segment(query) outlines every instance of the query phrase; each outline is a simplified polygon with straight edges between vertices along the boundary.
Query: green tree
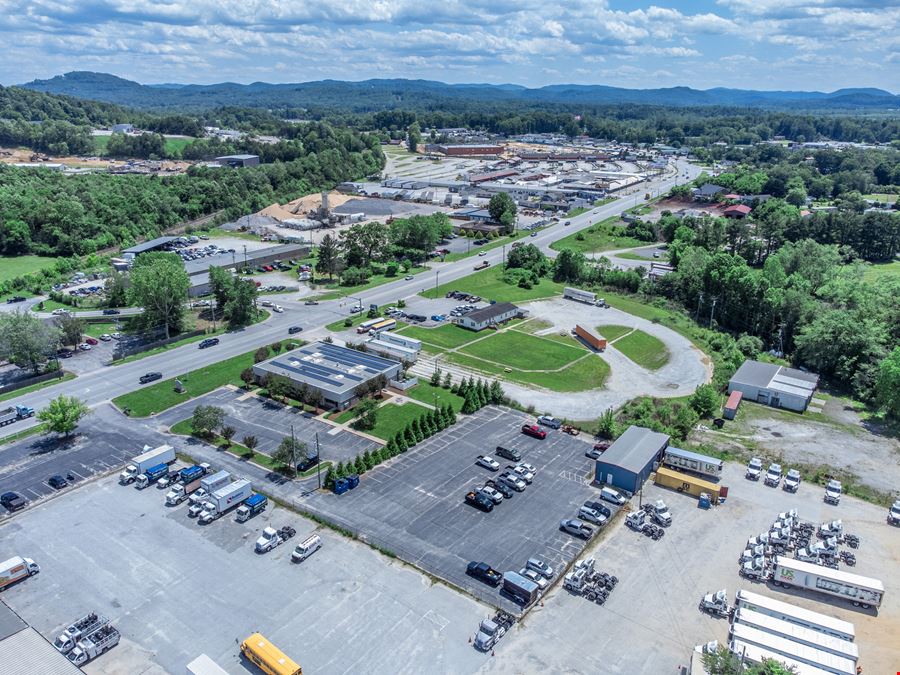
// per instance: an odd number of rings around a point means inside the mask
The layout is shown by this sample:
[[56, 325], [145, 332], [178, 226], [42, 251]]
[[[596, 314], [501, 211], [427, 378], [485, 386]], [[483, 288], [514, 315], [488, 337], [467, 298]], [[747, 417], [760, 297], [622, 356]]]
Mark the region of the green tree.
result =
[[362, 456], [363, 460], [366, 470], [371, 470], [377, 463], [374, 459], [371, 452], [367, 449]]
[[409, 448], [404, 432], [399, 432], [394, 436], [396, 449], [400, 453], [405, 452]]
[[452, 406], [449, 403], [444, 406], [444, 415], [448, 422], [448, 427], [456, 423], [457, 419], [456, 414]]
[[234, 279], [229, 299], [224, 306], [224, 314], [228, 319], [230, 325], [234, 327], [244, 326], [252, 322], [255, 313], [258, 290], [254, 281], [247, 279]]
[[316, 251], [317, 259], [315, 268], [318, 273], [328, 275], [329, 279], [332, 279], [337, 270], [340, 259], [340, 255], [338, 243], [335, 237], [330, 234], [324, 234]]
[[362, 475], [367, 471], [366, 466], [364, 461], [362, 455], [358, 455], [355, 459], [353, 466], [356, 474]]
[[492, 219], [504, 226], [504, 230], [507, 234], [513, 231], [516, 219], [517, 209], [515, 202], [508, 193], [502, 192], [492, 196], [488, 204], [488, 210]]
[[85, 322], [72, 314], [64, 314], [54, 318], [53, 323], [58, 330], [63, 344], [76, 346], [81, 342], [85, 329]]
[[252, 453], [258, 444], [258, 438], [253, 435], [245, 435], [241, 440], [242, 445], [244, 445]]
[[444, 375], [442, 386], [446, 389], [450, 389], [452, 386], [452, 378], [451, 374], [448, 370]]
[[208, 271], [210, 287], [211, 291], [215, 298], [217, 308], [224, 308], [231, 298], [234, 285], [234, 278], [231, 272], [222, 267], [216, 266], [210, 266]]
[[557, 282], [579, 282], [584, 276], [584, 272], [586, 265], [586, 259], [583, 253], [569, 249], [562, 249], [553, 264], [553, 280]]
[[463, 405], [460, 411], [464, 414], [474, 414], [479, 408], [477, 397], [474, 388], [469, 388], [466, 392]]
[[222, 426], [225, 418], [225, 412], [221, 407], [206, 405], [199, 405], [194, 408], [191, 420], [191, 425], [192, 433], [196, 435], [205, 437], [209, 436]]
[[720, 406], [720, 397], [715, 388], [709, 384], [703, 384], [698, 386], [690, 398], [689, 404], [694, 411], [702, 418], [709, 418], [713, 417], [718, 413]]
[[190, 282], [181, 259], [175, 253], [159, 252], [151, 252], [142, 254], [136, 258], [130, 276], [132, 301], [145, 309], [141, 317], [149, 326], [164, 326], [167, 339], [173, 333], [177, 334], [182, 331], [184, 320], [184, 306]]
[[266, 379], [266, 388], [269, 394], [272, 398], [284, 400], [291, 389], [292, 385], [291, 381], [287, 377], [280, 375], [274, 374], [268, 376]]
[[430, 380], [430, 384], [435, 387], [440, 386], [441, 378], [441, 372], [442, 372], [439, 368], [435, 368], [431, 376]]
[[423, 430], [421, 421], [418, 417], [411, 421], [411, 427], [416, 443], [422, 442], [426, 438]]
[[307, 456], [308, 448], [307, 444], [295, 438], [286, 435], [282, 440], [277, 448], [272, 454], [272, 459], [276, 462], [295, 471], [298, 463], [304, 460]]
[[876, 387], [876, 400], [879, 406], [891, 417], [900, 418], [900, 346], [894, 348], [886, 358], [879, 365]]
[[354, 413], [356, 418], [353, 426], [358, 429], [363, 430], [369, 430], [374, 429], [377, 423], [379, 402], [369, 398], [364, 398], [358, 403], [354, 409]]
[[86, 404], [75, 396], [60, 395], [50, 401], [48, 405], [37, 413], [37, 418], [44, 423], [46, 431], [61, 434], [68, 438], [72, 431], [76, 429], [80, 420], [90, 412]]
[[104, 283], [104, 290], [106, 305], [111, 308], [121, 307], [126, 305], [128, 296], [129, 284], [128, 278], [124, 274], [113, 271], [107, 278]]
[[418, 441], [414, 430], [413, 429], [412, 424], [408, 424], [405, 428], [403, 433], [405, 442], [407, 449], [412, 447], [416, 445]]
[[390, 438], [384, 447], [388, 454], [388, 457], [396, 456], [399, 452], [397, 445], [396, 435]]
[[502, 386], [498, 380], [493, 380], [490, 386], [490, 399], [491, 403], [496, 404], [502, 404], [505, 397], [505, 393]]
[[334, 489], [335, 482], [337, 478], [337, 471], [333, 465], [329, 467], [329, 468], [326, 474], [324, 483], [324, 487], [329, 490]]
[[407, 129], [407, 147], [410, 153], [417, 153], [418, 145], [422, 142], [420, 126], [418, 122], [413, 122]]
[[240, 378], [244, 383], [246, 388], [248, 389], [256, 383], [256, 377], [251, 367], [249, 367], [242, 370], [240, 374]]
[[21, 368], [30, 368], [35, 374], [39, 373], [41, 367], [56, 350], [59, 344], [60, 336], [59, 329], [48, 325], [31, 313], [18, 310], [0, 314], [0, 357]]
[[348, 473], [348, 468], [344, 465], [343, 461], [338, 463], [335, 472], [336, 478], [341, 478], [345, 477]]
[[266, 345], [258, 348], [254, 353], [254, 362], [259, 363], [266, 360], [269, 356], [269, 349]]
[[227, 445], [230, 445], [231, 440], [234, 436], [236, 432], [235, 427], [229, 425], [225, 425], [220, 428], [219, 435], [225, 440]]
[[607, 408], [598, 420], [597, 435], [602, 438], [613, 439], [618, 435], [618, 426], [613, 408]]

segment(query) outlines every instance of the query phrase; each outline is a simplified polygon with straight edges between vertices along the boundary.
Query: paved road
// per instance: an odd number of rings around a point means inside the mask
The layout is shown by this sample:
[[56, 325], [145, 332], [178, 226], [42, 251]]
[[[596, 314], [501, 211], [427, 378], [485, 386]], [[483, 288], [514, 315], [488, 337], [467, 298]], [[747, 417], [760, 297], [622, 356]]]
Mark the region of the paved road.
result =
[[[457, 280], [472, 273], [474, 264], [487, 261], [494, 265], [501, 263], [504, 252], [500, 247], [487, 252], [486, 256], [445, 263], [434, 263], [430, 271], [418, 274], [410, 281], [403, 279], [362, 292], [355, 298], [323, 302], [316, 306], [305, 306], [295, 293], [285, 297], [271, 296], [288, 311], [282, 314], [274, 314], [262, 323], [225, 334], [217, 347], [200, 351], [194, 343], [128, 364], [98, 368], [95, 372], [85, 373], [77, 378], [10, 400], [8, 405], [23, 404], [39, 409], [59, 394], [76, 395], [92, 407], [139, 388], [138, 378], [148, 371], [159, 371], [168, 378], [254, 349], [261, 345], [288, 337], [287, 328], [293, 325], [304, 325], [307, 336], [310, 329], [318, 328], [347, 315], [349, 307], [358, 299], [365, 305], [372, 303], [383, 305], [414, 295], [437, 284]], [[615, 201], [570, 219], [571, 225], [558, 224], [538, 232], [529, 242], [547, 251], [552, 242], [633, 207], [641, 201], [645, 192], [661, 192], [684, 180], [681, 176], [685, 170], [696, 173], [697, 169], [683, 163], [677, 171], [645, 184], [634, 194], [625, 195]], [[8, 428], [11, 433], [27, 429], [37, 421], [19, 422]]]

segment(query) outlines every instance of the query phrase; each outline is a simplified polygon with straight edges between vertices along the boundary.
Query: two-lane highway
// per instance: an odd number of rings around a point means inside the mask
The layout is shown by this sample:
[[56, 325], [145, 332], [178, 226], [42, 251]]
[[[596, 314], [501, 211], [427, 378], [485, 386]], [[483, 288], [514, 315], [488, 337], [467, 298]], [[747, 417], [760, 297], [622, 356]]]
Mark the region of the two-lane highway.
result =
[[[300, 324], [306, 333], [348, 315], [348, 307], [356, 302], [344, 299], [308, 306], [299, 301], [278, 301], [289, 310], [282, 314], [275, 313], [262, 323], [221, 336], [219, 345], [201, 351], [195, 343], [126, 364], [102, 367], [95, 371], [11, 400], [7, 404], [20, 404], [39, 409], [60, 394], [77, 396], [92, 407], [140, 387], [138, 380], [143, 373], [158, 371], [168, 378], [250, 351], [260, 346], [288, 338], [288, 327]], [[359, 293], [365, 307], [370, 303], [385, 305], [414, 295], [434, 285], [436, 278], [443, 284], [472, 274], [474, 264], [488, 260], [493, 266], [501, 263], [503, 252], [499, 247], [488, 251], [484, 257], [475, 256], [448, 263], [434, 263], [430, 271], [418, 274], [411, 280], [402, 279]], [[548, 252], [552, 242], [605, 219], [619, 214], [641, 202], [644, 192], [663, 192], [669, 189], [686, 170], [694, 174], [697, 170], [684, 163], [678, 163], [676, 171], [639, 186], [639, 192], [623, 196], [615, 201], [570, 219], [569, 227], [559, 223], [541, 231], [525, 240]], [[37, 422], [30, 420], [17, 423], [7, 429], [11, 433], [26, 429]]]

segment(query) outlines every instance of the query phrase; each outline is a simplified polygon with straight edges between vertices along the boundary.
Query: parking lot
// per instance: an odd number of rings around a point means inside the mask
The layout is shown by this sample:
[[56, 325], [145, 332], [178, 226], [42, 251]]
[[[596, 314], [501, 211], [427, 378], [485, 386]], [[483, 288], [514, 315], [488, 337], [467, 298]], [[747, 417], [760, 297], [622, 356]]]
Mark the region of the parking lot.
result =
[[337, 462], [352, 459], [366, 450], [376, 447], [377, 443], [346, 430], [340, 430], [292, 407], [283, 405], [272, 400], [250, 397], [241, 400], [245, 392], [236, 392], [229, 389], [220, 389], [162, 413], [155, 418], [161, 425], [170, 426], [182, 420], [190, 418], [197, 405], [211, 405], [223, 408], [226, 413], [225, 423], [237, 429], [234, 440], [238, 442], [246, 435], [256, 436], [259, 442], [256, 450], [266, 453], [272, 453], [286, 436], [290, 438], [292, 426], [295, 438], [307, 444], [313, 450], [318, 436], [321, 460]]
[[[416, 446], [413, 450], [365, 474], [358, 488], [342, 495], [316, 493], [305, 499], [305, 507], [324, 517], [359, 534], [362, 539], [379, 546], [494, 605], [517, 613], [522, 608], [496, 590], [464, 574], [469, 560], [485, 561], [499, 571], [520, 570], [529, 557], [539, 557], [558, 570], [578, 555], [586, 542], [560, 531], [559, 524], [562, 518], [573, 518], [585, 500], [598, 498], [599, 490], [590, 486], [592, 463], [583, 454], [591, 445], [559, 431], [549, 430], [546, 440], [533, 439], [520, 433], [521, 424], [530, 418], [519, 412], [489, 406], [447, 430]], [[497, 444], [520, 449], [524, 460], [538, 468], [533, 483], [486, 514], [463, 502], [466, 492], [499, 475], [475, 464], [478, 454], [491, 454], [505, 467], [509, 462], [493, 454]]]
[[[900, 539], [897, 528], [885, 525], [886, 510], [845, 496], [838, 507], [823, 504], [824, 488], [803, 483], [796, 495], [743, 479], [744, 467], [727, 463], [722, 483], [731, 487], [727, 503], [708, 511], [697, 508], [696, 499], [648, 483], [643, 490], [644, 503], [663, 497], [672, 512], [673, 522], [662, 539], [656, 542], [617, 523], [611, 535], [587, 553], [597, 558], [596, 568], [615, 574], [621, 580], [603, 606], [594, 604], [557, 586], [543, 604], [528, 615], [527, 627], [502, 640], [486, 671], [503, 673], [538, 672], [666, 673], [688, 663], [693, 646], [711, 641], [727, 642], [728, 623], [698, 611], [700, 596], [726, 587], [731, 604], [736, 590], [742, 588], [855, 623], [861, 665], [866, 673], [895, 672], [899, 657], [896, 641], [886, 636], [900, 634], [900, 581], [895, 572], [900, 564]], [[784, 589], [745, 580], [738, 575], [738, 559], [748, 538], [768, 529], [779, 512], [797, 508], [800, 518], [818, 523], [841, 518], [847, 531], [861, 537], [857, 566], [845, 570], [881, 579], [885, 585], [885, 601], [877, 615], [828, 596]]]
[[[65, 476], [71, 472], [76, 483], [119, 467], [138, 453], [145, 444], [155, 447], [166, 442], [166, 436], [125, 419], [109, 405], [98, 406], [80, 425], [77, 433], [70, 440], [59, 439], [54, 435], [30, 437], [3, 447], [0, 451], [0, 493], [14, 490], [31, 502], [44, 498], [57, 492], [47, 484], [47, 479], [54, 474]], [[5, 510], [0, 506], [0, 519], [6, 514]]]
[[[4, 590], [4, 601], [51, 641], [66, 624], [92, 610], [108, 616], [123, 635], [122, 643], [85, 668], [89, 673], [182, 673], [187, 663], [204, 652], [230, 673], [260, 672], [241, 659], [238, 642], [258, 630], [311, 673], [442, 673], [475, 672], [489, 657], [474, 650], [467, 640], [489, 609], [358, 543], [326, 530], [318, 530], [324, 546], [300, 565], [289, 562], [293, 547], [316, 529], [315, 523], [272, 506], [245, 524], [226, 517], [202, 527], [186, 516], [187, 506], [165, 507], [163, 490], [119, 486], [112, 475], [19, 515], [0, 526], [0, 534], [9, 550], [34, 558], [42, 568], [40, 574]], [[267, 554], [255, 554], [253, 545], [260, 532], [268, 524], [294, 526], [297, 536]]]

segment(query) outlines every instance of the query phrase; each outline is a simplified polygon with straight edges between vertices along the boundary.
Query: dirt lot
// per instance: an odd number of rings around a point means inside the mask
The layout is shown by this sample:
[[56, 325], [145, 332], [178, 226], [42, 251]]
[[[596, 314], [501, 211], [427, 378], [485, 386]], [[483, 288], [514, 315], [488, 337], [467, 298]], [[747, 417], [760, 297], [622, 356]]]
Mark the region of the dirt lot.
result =
[[747, 402], [743, 402], [735, 422], [728, 422], [722, 431], [710, 430], [696, 434], [696, 439], [742, 455], [753, 454], [772, 459], [782, 459], [785, 464], [799, 463], [813, 466], [826, 465], [856, 475], [861, 482], [880, 491], [895, 494], [900, 488], [900, 442], [896, 439], [870, 431], [856, 412], [842, 399], [828, 398], [822, 414], [808, 413], [801, 415]]
[[[105, 168], [125, 165], [126, 161], [97, 157], [74, 157], [70, 156], [58, 157], [47, 155], [41, 155], [42, 159], [49, 163], [61, 163], [71, 167], [96, 168]], [[0, 163], [31, 163], [34, 150], [19, 148], [0, 148]], [[169, 172], [184, 172], [193, 164], [189, 162], [178, 161], [165, 161], [161, 163], [162, 170]]]

